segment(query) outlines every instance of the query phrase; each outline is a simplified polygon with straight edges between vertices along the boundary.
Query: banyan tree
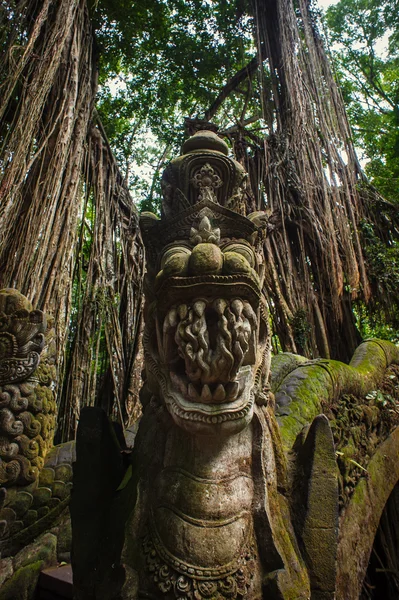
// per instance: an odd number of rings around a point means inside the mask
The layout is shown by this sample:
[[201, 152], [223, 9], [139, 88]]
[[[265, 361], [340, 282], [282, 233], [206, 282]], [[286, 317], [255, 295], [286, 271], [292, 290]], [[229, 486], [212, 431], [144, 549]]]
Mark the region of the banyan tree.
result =
[[2, 98], [1, 107], [1, 200], [0, 239], [1, 287], [16, 287], [40, 308], [53, 316], [57, 343], [58, 387], [58, 435], [61, 440], [74, 437], [80, 405], [97, 403], [101, 384], [111, 391], [106, 410], [124, 425], [131, 420], [135, 405], [134, 360], [137, 350], [142, 295], [143, 251], [138, 225], [137, 213], [105, 137], [93, 117], [94, 103], [97, 86], [97, 66], [93, 51], [93, 36], [86, 1], [65, 0], [44, 2], [16, 2], [13, 10], [3, 10], [3, 16], [9, 19], [4, 31], [1, 71]]

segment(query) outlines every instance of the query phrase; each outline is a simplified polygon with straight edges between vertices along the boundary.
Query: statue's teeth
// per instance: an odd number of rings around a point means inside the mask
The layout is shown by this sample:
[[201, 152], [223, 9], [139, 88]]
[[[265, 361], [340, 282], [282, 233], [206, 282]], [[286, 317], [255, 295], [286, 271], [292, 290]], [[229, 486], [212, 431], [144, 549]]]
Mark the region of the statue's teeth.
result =
[[178, 317], [176, 308], [172, 308], [169, 312], [168, 314], [169, 322], [172, 327], [174, 327], [176, 326], [178, 321], [177, 317], [177, 315]]
[[188, 343], [185, 348], [185, 353], [192, 362], [194, 362], [196, 357], [196, 356], [193, 349], [191, 344], [189, 343]]
[[192, 383], [191, 382], [188, 386], [188, 397], [192, 400], [196, 402], [200, 401], [199, 400], [199, 395], [197, 391]]
[[216, 299], [213, 304], [214, 307], [216, 311], [219, 315], [223, 315], [227, 305], [227, 302], [223, 299]]
[[223, 402], [226, 396], [226, 392], [224, 386], [221, 384], [220, 383], [217, 387], [215, 393], [214, 391], [213, 399], [214, 401], [219, 403]]
[[210, 403], [212, 400], [212, 395], [209, 386], [206, 384], [205, 384], [202, 389], [201, 396], [201, 401], [205, 403]]
[[169, 315], [167, 314], [164, 320], [163, 325], [163, 333], [167, 333], [168, 332], [170, 328], [169, 319]]
[[236, 299], [232, 301], [231, 306], [232, 311], [236, 314], [237, 317], [240, 317], [244, 306], [242, 301], [238, 299]]
[[236, 381], [232, 382], [229, 382], [226, 386], [226, 390], [227, 400], [231, 401], [235, 400], [238, 394], [239, 388], [239, 383]]
[[204, 312], [206, 307], [206, 303], [204, 301], [200, 300], [199, 300], [194, 303], [193, 308], [197, 316], [200, 317], [202, 316]]
[[185, 319], [187, 315], [188, 311], [188, 308], [186, 304], [181, 304], [178, 308], [178, 314], [181, 320]]
[[256, 316], [249, 302], [247, 301], [245, 301], [243, 307], [243, 312], [246, 317], [251, 320], [256, 321]]

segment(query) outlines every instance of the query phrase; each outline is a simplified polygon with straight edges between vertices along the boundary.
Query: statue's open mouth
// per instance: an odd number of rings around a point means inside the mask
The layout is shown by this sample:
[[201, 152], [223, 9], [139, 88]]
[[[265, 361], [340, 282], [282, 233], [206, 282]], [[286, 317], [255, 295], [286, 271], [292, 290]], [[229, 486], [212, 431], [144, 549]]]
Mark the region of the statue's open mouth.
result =
[[[195, 421], [213, 425], [219, 423], [240, 420], [246, 417], [250, 412], [253, 406], [254, 398], [249, 392], [252, 386], [253, 376], [252, 368], [249, 366], [241, 368], [236, 381], [231, 383], [238, 386], [237, 395], [235, 399], [226, 399], [226, 401], [221, 403], [211, 402], [206, 404], [201, 401], [197, 402], [187, 398], [187, 396], [174, 388], [174, 392], [172, 396], [168, 398], [170, 407], [175, 415], [187, 421]], [[248, 393], [244, 392], [248, 389]]]
[[243, 418], [249, 411], [253, 403], [249, 391], [253, 384], [253, 369], [256, 358], [256, 347], [258, 319], [251, 305], [247, 300], [218, 298], [214, 299], [197, 299], [187, 304], [174, 305], [164, 316], [162, 331], [158, 331], [158, 338], [164, 354], [164, 364], [168, 367], [170, 379], [169, 400], [172, 409], [178, 416], [186, 419], [214, 423]]

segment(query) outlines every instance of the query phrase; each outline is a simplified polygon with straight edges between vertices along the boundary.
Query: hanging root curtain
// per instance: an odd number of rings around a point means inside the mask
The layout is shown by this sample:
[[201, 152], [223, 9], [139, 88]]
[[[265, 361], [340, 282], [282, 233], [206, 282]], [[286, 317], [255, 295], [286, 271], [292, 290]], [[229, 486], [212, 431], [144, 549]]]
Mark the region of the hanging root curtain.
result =
[[[359, 302], [369, 310], [378, 306], [384, 310], [386, 319], [394, 298], [389, 287], [375, 277], [367, 261], [366, 242], [362, 232], [365, 225], [370, 225], [377, 241], [387, 248], [398, 235], [398, 211], [383, 199], [367, 182], [357, 159], [344, 105], [329, 63], [310, 2], [305, 0], [253, 0], [252, 7], [258, 56], [258, 87], [261, 97], [262, 118], [267, 131], [265, 139], [245, 124], [252, 122], [243, 114], [239, 123], [225, 132], [234, 144], [236, 156], [250, 173], [251, 191], [248, 196], [248, 209], [268, 210], [270, 217], [270, 234], [265, 245], [267, 272], [265, 290], [280, 348], [314, 357], [321, 356], [349, 360], [360, 340], [352, 305]], [[213, 105], [206, 113], [206, 118], [213, 118]], [[254, 72], [247, 67], [248, 78]]]
[[0, 286], [17, 288], [30, 299], [34, 306], [53, 316], [56, 335], [59, 382], [66, 376], [64, 386], [59, 385], [60, 421], [58, 437], [64, 441], [74, 435], [81, 404], [100, 402], [100, 389], [104, 389], [102, 401], [108, 412], [126, 426], [134, 417], [137, 394], [137, 374], [132, 367], [138, 346], [142, 295], [143, 249], [138, 226], [138, 216], [100, 127], [93, 125], [93, 110], [97, 75], [93, 51], [93, 38], [85, 0], [23, 0], [9, 3], [1, 12], [2, 24], [0, 78], [1, 93], [0, 116]]

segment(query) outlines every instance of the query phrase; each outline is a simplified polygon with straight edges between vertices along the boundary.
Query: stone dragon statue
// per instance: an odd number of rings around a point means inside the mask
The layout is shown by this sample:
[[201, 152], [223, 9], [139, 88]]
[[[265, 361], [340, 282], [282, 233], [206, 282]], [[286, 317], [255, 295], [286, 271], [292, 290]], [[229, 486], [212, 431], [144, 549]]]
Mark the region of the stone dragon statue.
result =
[[349, 366], [335, 361], [312, 361], [286, 353], [275, 357], [270, 378], [270, 337], [268, 309], [261, 291], [264, 283], [263, 241], [268, 232], [264, 213], [245, 214], [247, 175], [240, 164], [228, 157], [227, 145], [212, 131], [200, 131], [184, 143], [181, 156], [170, 162], [162, 178], [163, 201], [161, 219], [150, 213], [142, 214], [141, 225], [147, 256], [144, 347], [145, 359], [145, 381], [141, 394], [143, 413], [132, 453], [115, 436], [104, 416], [94, 409], [83, 410], [79, 427], [71, 511], [74, 531], [73, 561], [76, 596], [79, 600], [217, 600], [306, 599], [333, 600], [337, 593], [337, 555], [346, 551], [338, 537], [339, 492], [334, 438], [324, 408], [345, 393], [366, 394], [375, 387], [388, 365], [399, 360], [398, 348], [388, 342], [375, 341], [363, 343]]
[[[147, 252], [148, 268], [144, 342], [147, 379], [144, 392], [152, 410], [165, 411], [166, 424], [151, 443], [146, 439], [144, 443], [152, 448], [150, 462], [144, 460], [151, 477], [140, 483], [139, 500], [129, 531], [126, 564], [130, 571], [139, 573], [138, 597], [204, 599], [262, 598], [261, 562], [269, 574], [281, 570], [288, 556], [294, 586], [307, 578], [291, 542], [289, 528], [274, 518], [282, 513], [272, 509], [278, 485], [273, 447], [273, 437], [268, 418], [269, 393], [270, 339], [268, 312], [261, 292], [264, 274], [262, 244], [266, 230], [259, 213], [245, 215], [246, 174], [240, 164], [227, 157], [227, 145], [212, 132], [199, 132], [185, 143], [182, 156], [171, 162], [163, 176], [163, 213], [160, 221], [149, 214], [142, 215], [141, 223]], [[274, 532], [279, 527], [285, 531], [286, 547], [282, 548]]]

